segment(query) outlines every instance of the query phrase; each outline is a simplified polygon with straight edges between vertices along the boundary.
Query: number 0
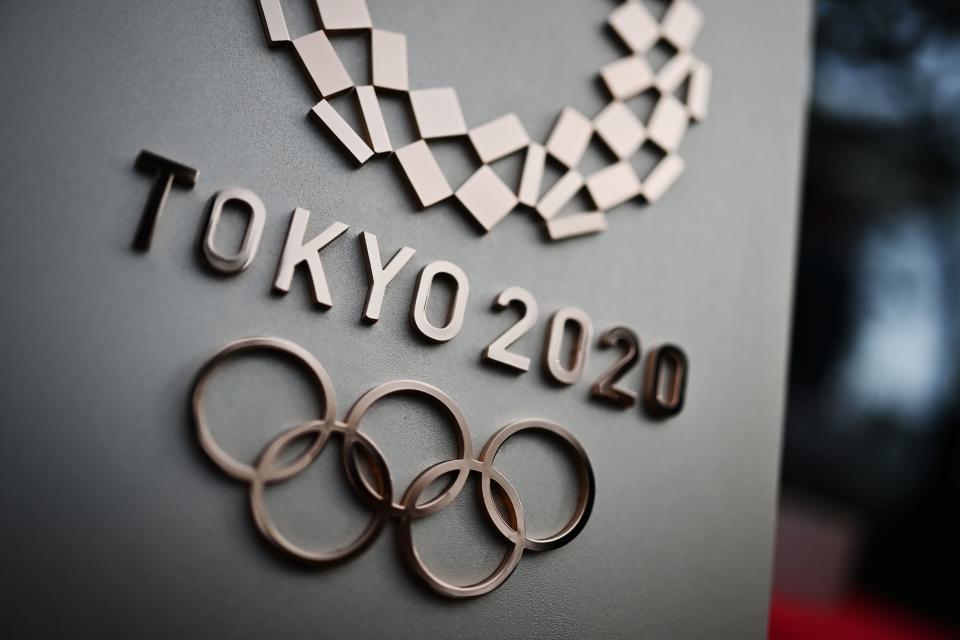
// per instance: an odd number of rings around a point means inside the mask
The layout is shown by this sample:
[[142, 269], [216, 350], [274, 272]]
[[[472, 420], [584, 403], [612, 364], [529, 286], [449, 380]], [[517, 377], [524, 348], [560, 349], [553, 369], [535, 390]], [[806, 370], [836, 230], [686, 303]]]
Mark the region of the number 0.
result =
[[[561, 384], [571, 385], [577, 382], [582, 376], [586, 363], [588, 348], [592, 340], [593, 331], [592, 322], [587, 314], [581, 310], [573, 307], [566, 307], [556, 312], [551, 319], [544, 351], [544, 362], [547, 372], [552, 379]], [[577, 328], [577, 336], [569, 358], [563, 358], [562, 351], [565, 329], [568, 323], [574, 323]]]
[[668, 344], [656, 349], [650, 356], [645, 378], [644, 393], [644, 406], [653, 416], [662, 418], [674, 416], [680, 413], [684, 405], [686, 384], [689, 370], [688, 361], [684, 352], [677, 346]]

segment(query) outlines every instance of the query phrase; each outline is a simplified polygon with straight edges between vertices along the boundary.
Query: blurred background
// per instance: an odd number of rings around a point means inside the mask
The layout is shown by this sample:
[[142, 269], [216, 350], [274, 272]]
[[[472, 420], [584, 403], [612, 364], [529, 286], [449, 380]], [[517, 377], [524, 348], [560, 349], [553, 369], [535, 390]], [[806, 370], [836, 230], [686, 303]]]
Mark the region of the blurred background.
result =
[[770, 638], [960, 638], [960, 363], [960, 0], [817, 0], [814, 78], [810, 109], [779, 521]]

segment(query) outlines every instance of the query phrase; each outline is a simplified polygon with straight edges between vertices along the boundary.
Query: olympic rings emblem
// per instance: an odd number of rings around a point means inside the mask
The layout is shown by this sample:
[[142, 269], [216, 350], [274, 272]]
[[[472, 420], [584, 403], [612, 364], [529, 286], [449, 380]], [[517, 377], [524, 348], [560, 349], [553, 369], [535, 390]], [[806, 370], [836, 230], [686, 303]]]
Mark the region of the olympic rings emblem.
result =
[[[397, 521], [399, 545], [408, 564], [435, 592], [455, 599], [484, 595], [500, 586], [516, 568], [524, 551], [545, 551], [566, 545], [580, 533], [589, 519], [595, 495], [595, 481], [589, 458], [577, 439], [560, 425], [544, 419], [528, 419], [510, 423], [495, 433], [475, 458], [471, 434], [460, 408], [440, 389], [416, 380], [399, 380], [382, 384], [362, 395], [341, 422], [336, 419], [336, 400], [332, 381], [320, 361], [298, 344], [276, 337], [249, 337], [226, 344], [202, 366], [193, 389], [192, 406], [197, 436], [205, 453], [228, 476], [249, 485], [251, 511], [259, 532], [272, 544], [293, 557], [314, 565], [326, 565], [354, 558], [373, 543], [389, 518]], [[323, 401], [323, 416], [287, 430], [267, 443], [252, 466], [235, 459], [215, 441], [204, 411], [204, 395], [212, 373], [230, 356], [251, 351], [272, 351], [293, 360], [308, 371]], [[288, 540], [271, 519], [266, 508], [265, 490], [268, 485], [283, 482], [302, 472], [319, 457], [332, 435], [343, 439], [342, 464], [351, 485], [373, 514], [362, 532], [349, 544], [333, 551], [317, 552], [306, 549]], [[411, 529], [413, 521], [437, 513], [457, 499], [471, 474], [479, 475], [481, 503], [491, 524], [511, 545], [497, 568], [487, 577], [473, 584], [462, 586], [449, 583], [432, 572], [422, 560], [414, 544]], [[574, 513], [564, 526], [553, 534], [539, 539], [527, 536], [522, 505], [516, 490], [493, 465], [497, 453], [508, 439], [519, 433], [534, 430], [553, 435], [574, 455], [580, 489]], [[397, 500], [386, 460], [374, 442], [361, 431], [362, 418], [379, 399], [401, 392], [421, 394], [441, 405], [456, 426], [458, 458], [434, 464], [419, 474]], [[439, 495], [422, 502], [423, 492], [443, 477], [455, 474], [454, 478]], [[281, 454], [296, 441], [310, 437], [307, 449], [289, 461]], [[494, 484], [507, 515], [504, 519], [494, 497]], [[370, 474], [364, 474], [358, 465], [361, 455], [366, 461]]]

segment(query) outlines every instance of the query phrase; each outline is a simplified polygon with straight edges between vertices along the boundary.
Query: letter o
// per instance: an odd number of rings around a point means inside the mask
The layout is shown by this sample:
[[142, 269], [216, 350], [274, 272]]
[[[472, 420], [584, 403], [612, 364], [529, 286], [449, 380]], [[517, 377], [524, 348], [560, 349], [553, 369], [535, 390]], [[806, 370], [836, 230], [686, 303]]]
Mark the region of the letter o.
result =
[[[263, 202], [255, 193], [246, 188], [232, 187], [217, 192], [211, 204], [206, 233], [203, 244], [203, 253], [209, 265], [217, 271], [226, 274], [236, 274], [246, 269], [253, 261], [264, 229], [266, 214]], [[225, 205], [233, 201], [244, 203], [249, 211], [249, 216], [241, 245], [237, 253], [233, 255], [226, 255], [217, 250], [214, 243], [216, 233]]]
[[[425, 338], [438, 343], [447, 342], [456, 336], [462, 328], [469, 294], [469, 284], [467, 276], [459, 266], [447, 261], [435, 261], [426, 265], [418, 275], [415, 294], [411, 310], [411, 319], [414, 326]], [[453, 300], [447, 314], [446, 324], [442, 327], [436, 327], [429, 322], [426, 312], [430, 293], [435, 277], [440, 274], [449, 275], [455, 281], [456, 287]]]

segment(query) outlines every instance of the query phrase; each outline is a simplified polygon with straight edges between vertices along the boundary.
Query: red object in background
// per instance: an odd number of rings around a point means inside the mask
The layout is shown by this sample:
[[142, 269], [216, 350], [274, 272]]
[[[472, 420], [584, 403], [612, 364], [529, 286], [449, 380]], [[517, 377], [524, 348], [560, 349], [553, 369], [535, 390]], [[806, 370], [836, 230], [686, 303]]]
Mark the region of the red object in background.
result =
[[775, 593], [772, 599], [769, 628], [769, 640], [946, 640], [960, 638], [955, 634], [889, 605], [866, 597], [849, 598], [835, 605], [811, 604]]

